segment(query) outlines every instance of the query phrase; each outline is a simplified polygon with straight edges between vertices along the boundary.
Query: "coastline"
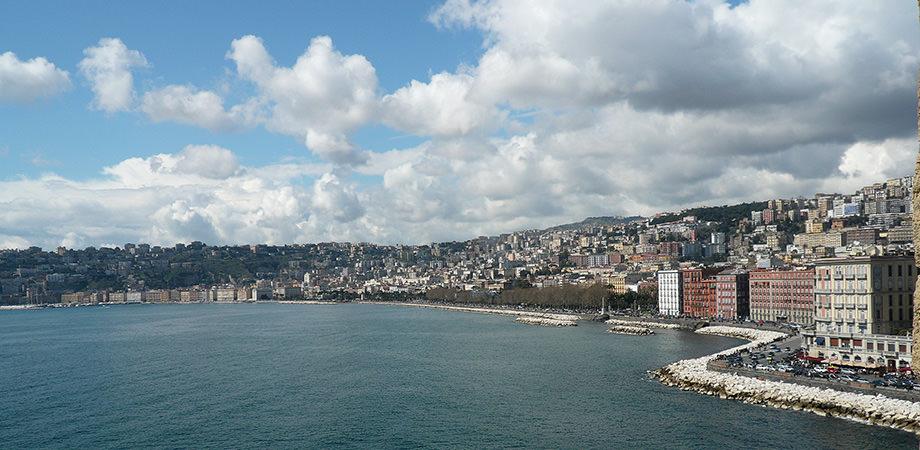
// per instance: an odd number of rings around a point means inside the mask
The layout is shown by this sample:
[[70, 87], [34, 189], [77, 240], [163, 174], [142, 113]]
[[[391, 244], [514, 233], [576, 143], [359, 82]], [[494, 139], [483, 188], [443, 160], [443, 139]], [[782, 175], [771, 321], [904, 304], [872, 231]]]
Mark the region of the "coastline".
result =
[[708, 363], [718, 356], [776, 341], [785, 337], [784, 333], [725, 326], [712, 326], [699, 329], [696, 333], [747, 339], [751, 342], [703, 357], [679, 361], [650, 372], [651, 376], [665, 385], [712, 396], [782, 409], [807, 411], [818, 415], [842, 418], [869, 424], [889, 427], [920, 434], [920, 403], [886, 397], [882, 395], [868, 395], [777, 381], [771, 381], [714, 371], [708, 368]]
[[366, 304], [384, 305], [441, 309], [454, 311], [517, 316], [524, 316], [566, 321], [585, 320], [585, 315], [575, 314], [554, 313], [524, 310], [516, 310], [496, 308], [486, 308], [444, 305], [427, 303], [391, 302], [369, 301], [357, 301], [351, 303]]

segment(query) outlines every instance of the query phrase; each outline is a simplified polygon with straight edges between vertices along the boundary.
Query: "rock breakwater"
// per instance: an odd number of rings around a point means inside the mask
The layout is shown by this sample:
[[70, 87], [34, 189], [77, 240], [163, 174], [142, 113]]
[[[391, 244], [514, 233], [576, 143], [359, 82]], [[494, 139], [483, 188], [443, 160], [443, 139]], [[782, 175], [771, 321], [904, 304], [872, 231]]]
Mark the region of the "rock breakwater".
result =
[[670, 329], [680, 329], [683, 327], [678, 324], [666, 323], [650, 321], [636, 320], [608, 319], [605, 323], [613, 325], [634, 326], [647, 328]]
[[608, 333], [642, 336], [652, 335], [655, 333], [650, 328], [626, 325], [614, 325], [608, 328]]
[[699, 329], [696, 333], [733, 337], [752, 340], [752, 342], [728, 350], [704, 357], [679, 361], [652, 372], [652, 376], [666, 385], [727, 399], [739, 400], [746, 403], [764, 405], [778, 408], [809, 411], [821, 415], [844, 418], [871, 424], [891, 427], [920, 434], [920, 403], [890, 398], [879, 395], [860, 394], [775, 381], [769, 381], [708, 370], [707, 363], [720, 355], [733, 353], [746, 348], [751, 348], [784, 338], [785, 334], [777, 332], [722, 326], [712, 326]]
[[527, 316], [520, 316], [515, 319], [516, 322], [533, 325], [561, 327], [570, 326], [577, 326], [577, 322], [575, 320], [559, 319], [543, 317]]

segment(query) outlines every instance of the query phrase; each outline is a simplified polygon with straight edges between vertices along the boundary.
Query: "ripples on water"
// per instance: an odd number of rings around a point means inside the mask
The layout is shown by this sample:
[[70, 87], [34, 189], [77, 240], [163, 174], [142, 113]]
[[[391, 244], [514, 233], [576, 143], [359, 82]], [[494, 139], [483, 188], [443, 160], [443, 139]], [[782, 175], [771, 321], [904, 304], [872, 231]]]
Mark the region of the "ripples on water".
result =
[[0, 313], [0, 439], [3, 448], [43, 447], [76, 448], [118, 447], [348, 448], [498, 448], [917, 448], [917, 439], [907, 433], [798, 412], [773, 410], [667, 388], [647, 379], [645, 371], [678, 359], [704, 355], [733, 345], [737, 340], [664, 330], [649, 338], [606, 334], [602, 325], [587, 323], [575, 328], [546, 328], [516, 324], [511, 317], [372, 305], [245, 305], [146, 305]]

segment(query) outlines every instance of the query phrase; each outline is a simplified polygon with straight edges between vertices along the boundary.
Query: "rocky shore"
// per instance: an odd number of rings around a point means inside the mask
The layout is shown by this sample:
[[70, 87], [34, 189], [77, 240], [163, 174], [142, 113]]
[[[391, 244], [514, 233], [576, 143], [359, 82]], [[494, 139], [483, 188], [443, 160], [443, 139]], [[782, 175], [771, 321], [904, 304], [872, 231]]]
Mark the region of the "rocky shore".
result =
[[519, 316], [514, 321], [525, 324], [555, 327], [577, 326], [576, 320], [558, 319], [544, 317], [524, 316]]
[[720, 355], [733, 353], [742, 349], [755, 347], [784, 338], [785, 334], [777, 332], [724, 326], [709, 326], [696, 331], [699, 333], [749, 339], [753, 342], [718, 353], [700, 358], [679, 361], [652, 372], [652, 376], [666, 385], [714, 396], [778, 408], [808, 411], [821, 415], [844, 418], [871, 424], [891, 427], [920, 434], [920, 403], [890, 398], [879, 395], [873, 396], [775, 381], [769, 381], [708, 370], [707, 363]]
[[608, 333], [642, 336], [652, 335], [655, 333], [650, 328], [644, 327], [635, 326], [627, 325], [614, 325], [608, 328]]

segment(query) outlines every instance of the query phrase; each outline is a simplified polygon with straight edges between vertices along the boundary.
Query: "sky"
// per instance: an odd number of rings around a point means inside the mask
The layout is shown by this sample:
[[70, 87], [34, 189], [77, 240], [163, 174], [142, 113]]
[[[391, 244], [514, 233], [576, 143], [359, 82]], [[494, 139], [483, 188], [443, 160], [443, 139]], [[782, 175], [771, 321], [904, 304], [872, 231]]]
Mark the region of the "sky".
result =
[[199, 240], [210, 244], [287, 243], [343, 241], [417, 244], [549, 226], [601, 215], [646, 215], [688, 207], [832, 192], [851, 192], [864, 185], [910, 173], [917, 150], [916, 90], [920, 56], [918, 13], [912, 2], [652, 0], [442, 0], [438, 1], [83, 2], [72, 4], [41, 1], [0, 3], [0, 97], [0, 248], [114, 246], [134, 241], [162, 245]]

